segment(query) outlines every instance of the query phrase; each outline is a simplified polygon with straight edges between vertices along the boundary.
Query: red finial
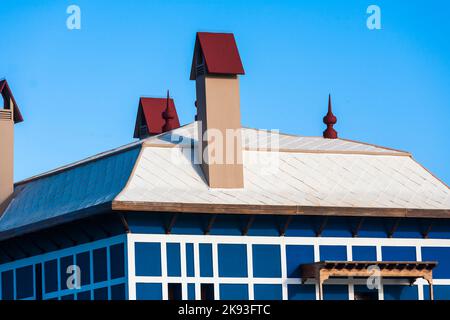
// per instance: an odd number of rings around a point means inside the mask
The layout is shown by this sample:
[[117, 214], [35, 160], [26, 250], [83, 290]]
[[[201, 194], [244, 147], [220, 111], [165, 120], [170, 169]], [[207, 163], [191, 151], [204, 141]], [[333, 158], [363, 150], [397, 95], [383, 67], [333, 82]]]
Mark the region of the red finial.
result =
[[338, 137], [338, 133], [334, 130], [333, 125], [337, 123], [337, 119], [332, 112], [331, 94], [330, 96], [329, 94], [328, 107], [328, 111], [327, 115], [323, 118], [323, 122], [327, 125], [327, 129], [323, 132], [323, 137], [329, 139], [337, 139]]
[[173, 104], [170, 103], [170, 99], [169, 90], [167, 90], [166, 110], [163, 114], [163, 116], [166, 121], [163, 127], [163, 132], [169, 131], [178, 127], [174, 122], [175, 116], [175, 112]]

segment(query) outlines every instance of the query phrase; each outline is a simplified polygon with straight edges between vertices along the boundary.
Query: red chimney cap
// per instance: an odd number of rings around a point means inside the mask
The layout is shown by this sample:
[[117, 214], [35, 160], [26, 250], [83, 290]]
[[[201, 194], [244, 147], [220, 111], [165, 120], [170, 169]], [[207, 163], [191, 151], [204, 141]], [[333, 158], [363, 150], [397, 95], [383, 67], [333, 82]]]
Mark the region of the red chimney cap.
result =
[[323, 137], [329, 139], [336, 139], [338, 138], [338, 134], [334, 128], [333, 127], [335, 123], [336, 125], [337, 119], [333, 113], [332, 110], [331, 95], [329, 95], [328, 104], [328, 112], [324, 118], [323, 117], [323, 122], [327, 125], [327, 129], [323, 132]]
[[200, 53], [205, 61], [206, 72], [209, 74], [245, 74], [233, 33], [220, 33], [198, 32], [196, 37], [196, 41], [194, 51], [194, 55], [191, 70], [190, 79], [195, 81], [196, 75], [197, 58]]
[[13, 110], [14, 118], [14, 123], [19, 123], [23, 121], [23, 118], [20, 111], [18, 106], [11, 91], [7, 82], [6, 79], [2, 79], [4, 80], [0, 80], [0, 93], [2, 96], [4, 100], [4, 107], [5, 109], [9, 109], [10, 107], [9, 103], [9, 99], [11, 99], [13, 103], [14, 112]]
[[[141, 97], [139, 102], [138, 113], [137, 115], [134, 133], [134, 138], [145, 138], [146, 136], [159, 134], [168, 131], [167, 129], [171, 130], [180, 127], [179, 119], [176, 110], [174, 100], [171, 98], [155, 98]], [[146, 126], [146, 133], [142, 134], [141, 126]], [[166, 111], [168, 111], [168, 115], [170, 119], [166, 118]], [[171, 122], [166, 126], [167, 121]]]

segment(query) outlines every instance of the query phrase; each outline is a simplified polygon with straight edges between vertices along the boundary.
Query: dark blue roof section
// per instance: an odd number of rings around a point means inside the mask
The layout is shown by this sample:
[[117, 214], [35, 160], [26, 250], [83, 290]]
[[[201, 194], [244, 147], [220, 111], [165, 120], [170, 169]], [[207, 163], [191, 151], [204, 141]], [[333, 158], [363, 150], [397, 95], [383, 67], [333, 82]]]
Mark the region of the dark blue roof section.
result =
[[18, 234], [32, 226], [43, 228], [54, 223], [68, 221], [75, 219], [74, 215], [81, 212], [90, 210], [89, 214], [95, 213], [95, 209], [111, 202], [125, 186], [132, 171], [140, 150], [140, 145], [135, 145], [130, 148], [92, 158], [78, 164], [16, 185], [13, 199], [0, 219], [0, 238], [8, 237], [7, 234]]

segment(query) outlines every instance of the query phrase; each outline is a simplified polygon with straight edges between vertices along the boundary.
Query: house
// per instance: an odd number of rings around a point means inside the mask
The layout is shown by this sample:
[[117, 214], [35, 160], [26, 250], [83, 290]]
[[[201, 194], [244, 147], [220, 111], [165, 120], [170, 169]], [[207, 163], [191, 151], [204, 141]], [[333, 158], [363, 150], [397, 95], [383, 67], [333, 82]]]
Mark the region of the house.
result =
[[175, 299], [198, 300], [221, 299], [325, 300], [396, 299], [407, 300], [450, 299], [450, 191], [448, 186], [415, 161], [408, 152], [340, 138], [333, 127], [337, 120], [333, 113], [330, 99], [324, 122], [327, 127], [322, 137], [307, 137], [242, 127], [240, 118], [239, 77], [244, 75], [244, 69], [233, 34], [221, 33], [197, 33], [190, 79], [195, 81], [197, 114], [194, 122], [180, 126], [174, 100], [169, 97], [140, 99], [134, 135], [138, 140], [127, 145], [16, 183], [13, 182], [14, 126], [24, 119], [5, 79], [0, 84], [4, 107], [0, 112], [0, 298], [4, 300], [70, 300]]

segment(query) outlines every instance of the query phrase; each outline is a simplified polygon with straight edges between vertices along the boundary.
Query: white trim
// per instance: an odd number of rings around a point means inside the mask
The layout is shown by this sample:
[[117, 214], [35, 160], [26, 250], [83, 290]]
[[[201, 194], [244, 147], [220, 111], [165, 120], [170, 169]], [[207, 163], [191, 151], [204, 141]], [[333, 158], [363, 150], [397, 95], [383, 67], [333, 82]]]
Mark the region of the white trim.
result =
[[247, 268], [248, 288], [248, 298], [250, 301], [254, 300], [254, 283], [253, 278], [254, 280], [253, 269], [253, 244], [251, 244], [247, 243], [246, 247], [247, 255]]
[[[161, 259], [160, 264], [161, 262], [161, 274], [163, 278], [167, 278], [167, 242], [160, 244], [161, 250]], [[162, 286], [162, 296], [163, 300], [167, 300], [168, 298], [168, 283], [163, 281]]]
[[[200, 278], [200, 259], [199, 242], [195, 242], [194, 245], [194, 274], [196, 278]], [[200, 283], [194, 283], [194, 299], [197, 300], [201, 300], [201, 287]]]
[[[281, 264], [281, 278], [283, 279], [287, 279], [287, 264], [286, 249], [286, 245], [283, 241], [280, 246]], [[287, 282], [283, 280], [282, 287], [282, 299], [284, 300], [288, 300], [288, 289]]]
[[135, 243], [133, 238], [134, 238], [131, 234], [127, 234], [127, 239], [126, 243], [127, 247], [128, 265], [128, 296], [129, 300], [136, 300], [136, 281], [135, 258]]
[[[213, 269], [213, 279], [219, 279], [219, 275], [218, 258], [219, 254], [218, 253], [218, 247], [217, 243], [212, 243], [212, 249]], [[220, 293], [219, 288], [220, 290], [219, 283], [215, 281], [214, 282], [214, 298], [215, 300], [219, 300], [220, 298]]]

